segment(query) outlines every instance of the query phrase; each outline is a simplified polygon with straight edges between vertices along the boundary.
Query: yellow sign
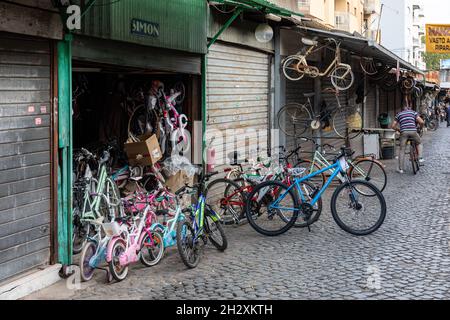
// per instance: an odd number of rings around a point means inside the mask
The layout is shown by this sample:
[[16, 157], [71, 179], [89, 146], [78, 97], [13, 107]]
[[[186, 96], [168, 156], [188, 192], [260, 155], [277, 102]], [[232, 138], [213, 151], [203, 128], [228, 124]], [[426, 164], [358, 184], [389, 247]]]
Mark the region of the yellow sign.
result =
[[450, 25], [440, 25], [426, 24], [426, 51], [430, 53], [450, 53]]

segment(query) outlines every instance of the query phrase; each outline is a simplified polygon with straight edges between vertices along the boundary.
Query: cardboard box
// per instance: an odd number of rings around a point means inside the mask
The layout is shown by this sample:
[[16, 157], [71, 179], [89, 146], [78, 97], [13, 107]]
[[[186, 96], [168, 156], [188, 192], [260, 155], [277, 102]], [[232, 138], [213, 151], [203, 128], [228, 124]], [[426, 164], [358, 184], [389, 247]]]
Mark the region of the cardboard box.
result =
[[155, 164], [163, 157], [156, 135], [145, 135], [138, 138], [142, 141], [136, 142], [129, 142], [125, 143], [124, 148], [127, 154], [129, 160], [129, 164], [133, 166], [137, 165], [150, 166]]
[[175, 192], [179, 190], [187, 184], [188, 185], [192, 186], [194, 177], [189, 177], [184, 170], [180, 170], [174, 175], [167, 177], [165, 182], [166, 186], [173, 192]]

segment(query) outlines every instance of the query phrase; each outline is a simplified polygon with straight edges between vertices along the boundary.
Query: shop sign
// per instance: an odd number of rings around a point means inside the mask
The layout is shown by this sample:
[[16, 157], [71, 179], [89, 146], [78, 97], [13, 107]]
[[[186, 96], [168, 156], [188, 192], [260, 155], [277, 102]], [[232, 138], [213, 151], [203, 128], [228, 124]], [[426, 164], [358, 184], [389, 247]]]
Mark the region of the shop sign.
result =
[[133, 18], [131, 21], [131, 33], [143, 36], [155, 37], [159, 37], [160, 33], [159, 28], [159, 24], [157, 23], [142, 20]]
[[450, 53], [450, 25], [438, 25], [426, 24], [426, 51], [430, 53]]

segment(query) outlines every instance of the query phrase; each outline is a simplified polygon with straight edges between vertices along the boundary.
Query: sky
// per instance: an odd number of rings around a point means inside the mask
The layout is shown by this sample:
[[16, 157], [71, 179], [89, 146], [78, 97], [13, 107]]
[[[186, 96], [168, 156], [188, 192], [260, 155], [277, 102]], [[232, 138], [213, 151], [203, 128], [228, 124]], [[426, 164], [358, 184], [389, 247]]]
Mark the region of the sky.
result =
[[424, 5], [425, 23], [438, 24], [450, 24], [450, 0], [423, 0]]

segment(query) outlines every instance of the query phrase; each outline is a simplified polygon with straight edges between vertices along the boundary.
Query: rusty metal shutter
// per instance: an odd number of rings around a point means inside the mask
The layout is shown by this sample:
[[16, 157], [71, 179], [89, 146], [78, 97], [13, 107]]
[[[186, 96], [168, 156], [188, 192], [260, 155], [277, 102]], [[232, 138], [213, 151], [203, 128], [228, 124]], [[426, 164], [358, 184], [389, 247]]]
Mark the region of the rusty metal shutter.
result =
[[50, 44], [48, 40], [39, 40], [0, 33], [0, 281], [35, 267], [49, 263], [50, 253], [50, 92]]
[[[230, 131], [226, 134], [227, 141], [217, 138], [213, 144], [216, 149], [217, 156], [216, 163], [225, 163], [227, 154], [236, 150], [242, 155], [258, 148], [263, 155], [267, 154], [269, 125], [269, 82], [270, 58], [268, 54], [223, 43], [217, 43], [212, 46], [208, 55], [207, 94], [207, 103], [208, 107], [207, 114], [207, 139], [209, 140], [212, 130], [219, 130], [225, 139], [226, 130], [239, 130], [234, 134]], [[249, 135], [242, 134], [247, 130]]]

